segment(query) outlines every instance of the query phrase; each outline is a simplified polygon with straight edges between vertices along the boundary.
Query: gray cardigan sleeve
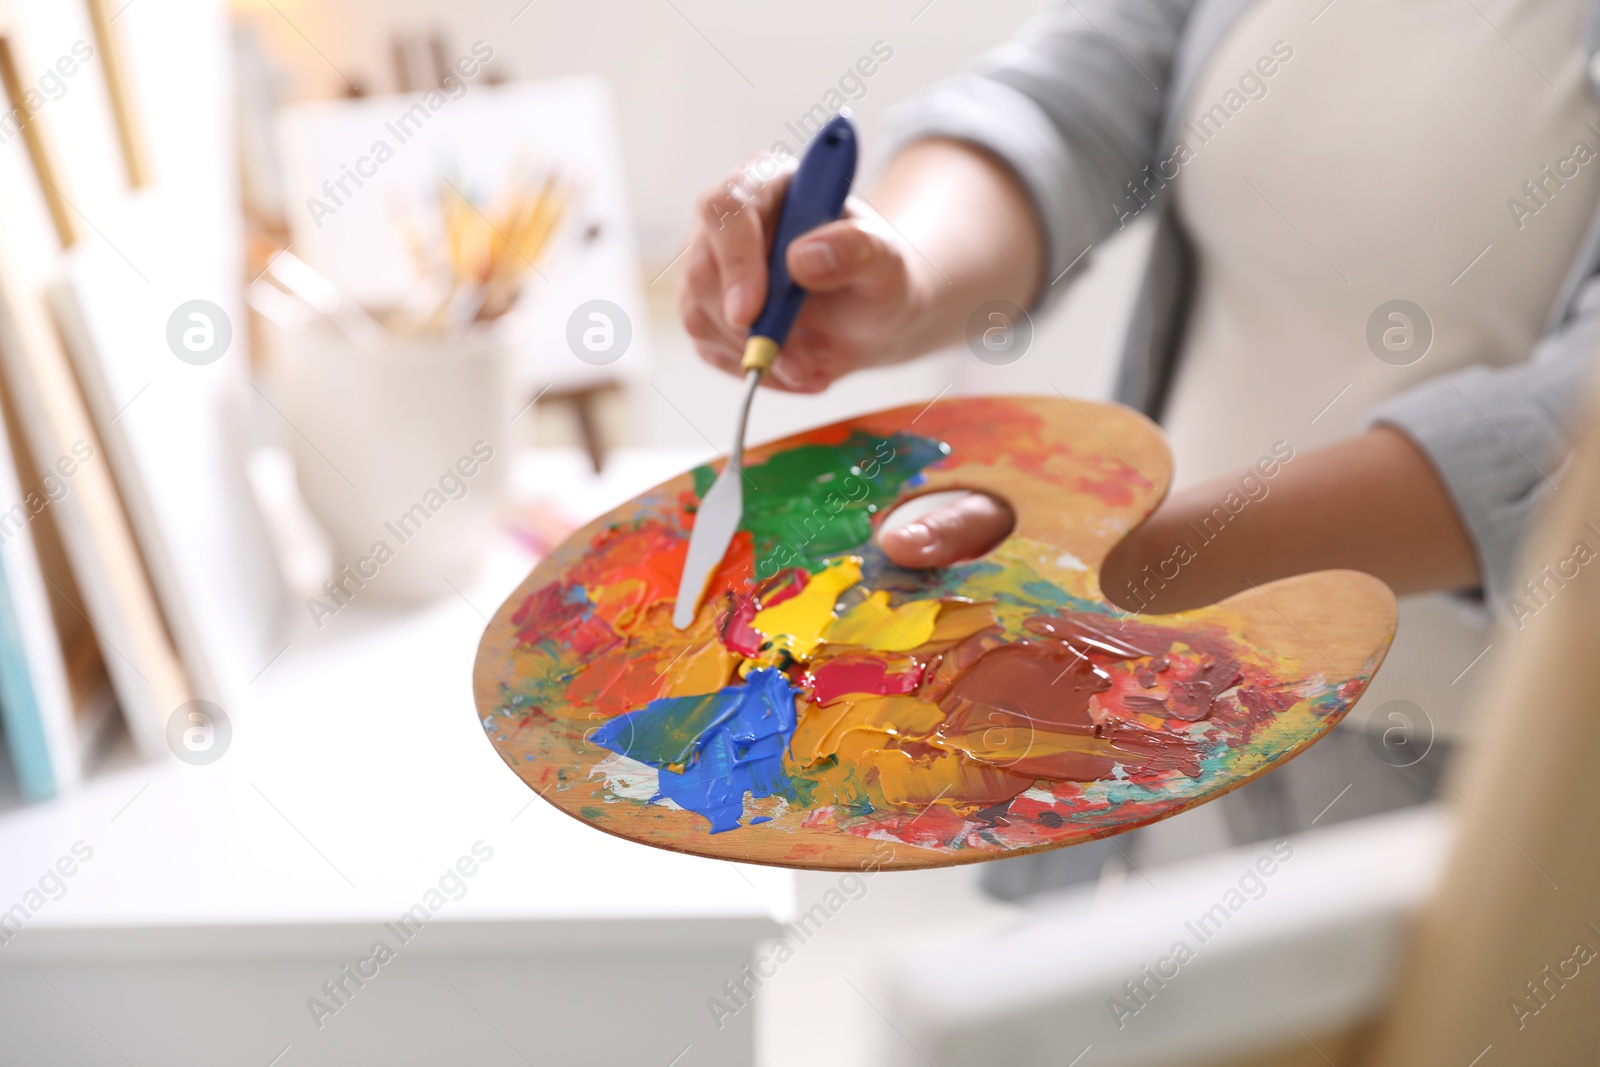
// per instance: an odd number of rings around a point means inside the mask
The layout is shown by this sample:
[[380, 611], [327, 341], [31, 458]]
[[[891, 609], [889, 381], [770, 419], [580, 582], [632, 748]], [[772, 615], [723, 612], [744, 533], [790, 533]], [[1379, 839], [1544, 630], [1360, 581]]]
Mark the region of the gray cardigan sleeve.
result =
[[1440, 475], [1477, 553], [1486, 593], [1497, 612], [1506, 612], [1509, 598], [1519, 595], [1513, 584], [1521, 542], [1541, 503], [1560, 481], [1562, 465], [1570, 446], [1568, 435], [1595, 365], [1595, 348], [1600, 336], [1600, 278], [1589, 278], [1562, 324], [1542, 339], [1527, 362], [1495, 369], [1480, 366], [1439, 377], [1379, 405], [1370, 414], [1369, 423], [1390, 425], [1407, 434], [1423, 451]]
[[1173, 61], [1192, 0], [1057, 0], [1029, 22], [1015, 39], [987, 54], [966, 70], [894, 108], [885, 119], [891, 152], [915, 139], [937, 136], [963, 140], [984, 149], [1009, 166], [1025, 187], [1043, 224], [1046, 254], [1038, 304], [1046, 304], [1065, 289], [1062, 276], [1069, 266], [1080, 271], [1089, 259], [1082, 253], [1119, 226], [1128, 185], [1154, 156]]

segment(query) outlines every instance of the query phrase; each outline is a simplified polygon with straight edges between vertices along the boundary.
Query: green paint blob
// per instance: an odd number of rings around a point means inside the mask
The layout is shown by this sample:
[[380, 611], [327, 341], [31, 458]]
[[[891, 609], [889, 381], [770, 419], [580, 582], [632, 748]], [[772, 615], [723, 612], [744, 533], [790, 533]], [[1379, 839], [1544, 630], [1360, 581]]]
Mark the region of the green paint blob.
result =
[[[917, 484], [924, 469], [949, 455], [948, 444], [906, 432], [882, 436], [855, 431], [844, 441], [834, 445], [806, 444], [777, 453], [764, 462], [747, 468], [742, 528], [752, 534], [757, 577], [763, 579], [791, 566], [816, 571], [830, 558], [862, 545], [870, 539], [872, 515], [895, 500], [905, 486]], [[710, 465], [694, 470], [695, 492], [702, 499], [716, 477]]]

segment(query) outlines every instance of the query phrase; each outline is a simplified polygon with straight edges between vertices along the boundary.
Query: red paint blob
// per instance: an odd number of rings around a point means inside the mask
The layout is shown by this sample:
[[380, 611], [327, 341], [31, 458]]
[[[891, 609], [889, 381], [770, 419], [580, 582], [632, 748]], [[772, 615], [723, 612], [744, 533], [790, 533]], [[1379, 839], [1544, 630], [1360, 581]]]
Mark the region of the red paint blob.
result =
[[846, 656], [826, 661], [812, 668], [801, 678], [801, 685], [810, 690], [812, 702], [825, 704], [848, 694], [907, 695], [915, 692], [923, 677], [923, 666], [914, 662], [911, 670], [891, 673], [886, 662], [879, 658]]

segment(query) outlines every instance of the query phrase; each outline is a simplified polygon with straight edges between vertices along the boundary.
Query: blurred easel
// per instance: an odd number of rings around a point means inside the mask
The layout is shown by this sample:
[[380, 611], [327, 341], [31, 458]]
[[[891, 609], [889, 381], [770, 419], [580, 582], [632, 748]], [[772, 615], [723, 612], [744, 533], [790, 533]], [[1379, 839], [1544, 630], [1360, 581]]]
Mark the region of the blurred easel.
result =
[[[1436, 897], [1421, 915], [1402, 975], [1362, 1067], [1441, 1067], [1592, 1064], [1600, 1052], [1600, 862], [1600, 569], [1581, 564], [1577, 576], [1547, 594], [1544, 604], [1507, 638], [1507, 656], [1483, 692], [1482, 726], [1466, 765], [1446, 795], [1457, 807], [1458, 837]], [[1600, 379], [1590, 383], [1580, 441], [1562, 471], [1550, 506], [1527, 545], [1523, 568], [1530, 574], [1578, 556], [1577, 545], [1600, 548]]]
[[79, 238], [78, 222], [61, 188], [61, 177], [55, 153], [42, 123], [34, 121], [27, 100], [28, 89], [20, 72], [9, 10], [0, 7], [0, 88], [8, 109], [14, 117], [20, 115], [19, 130], [42, 197], [47, 207], [60, 246], [64, 251], [72, 248]]
[[[1438, 887], [1417, 916], [1400, 974], [1381, 1015], [1334, 1033], [1311, 1034], [1268, 1055], [1230, 1059], [1207, 1067], [1459, 1067], [1588, 1067], [1600, 1060], [1600, 822], [1600, 568], [1582, 564], [1576, 575], [1552, 590], [1522, 628], [1498, 638], [1508, 645], [1498, 671], [1482, 690], [1481, 729], [1461, 770], [1447, 779], [1443, 797], [1455, 808], [1456, 837]], [[1600, 384], [1600, 377], [1590, 384], [1582, 433], [1548, 507], [1526, 545], [1523, 566], [1528, 574], [1580, 557], [1579, 544], [1600, 555]]]
[[605, 400], [621, 391], [619, 382], [609, 380], [565, 389], [546, 388], [532, 400], [540, 408], [559, 406], [568, 407], [575, 421], [581, 441], [594, 473], [598, 475], [602, 472], [608, 447], [602, 429], [601, 406]]
[[[398, 32], [392, 33], [390, 41], [390, 56], [394, 73], [395, 91], [401, 93], [417, 92], [431, 88], [448, 89], [453, 75], [447, 38], [441, 31], [433, 30], [426, 37]], [[505, 74], [496, 68], [485, 72], [485, 81], [491, 85], [503, 84]]]
[[91, 20], [110, 99], [126, 175], [131, 188], [143, 188], [150, 184], [150, 165], [138, 109], [133, 98], [130, 78], [120, 36], [114, 31], [113, 22], [119, 12], [113, 11], [110, 0], [87, 0]]

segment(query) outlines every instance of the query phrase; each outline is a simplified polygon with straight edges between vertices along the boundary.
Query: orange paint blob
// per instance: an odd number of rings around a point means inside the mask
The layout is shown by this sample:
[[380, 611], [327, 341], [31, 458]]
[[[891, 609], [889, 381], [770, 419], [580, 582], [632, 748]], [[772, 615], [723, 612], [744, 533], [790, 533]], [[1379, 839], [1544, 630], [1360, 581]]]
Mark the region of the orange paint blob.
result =
[[665, 668], [661, 695], [675, 697], [712, 693], [730, 684], [734, 672], [742, 658], [719, 643], [712, 642], [682, 653], [680, 659]]
[[843, 699], [828, 705], [810, 705], [804, 709], [790, 745], [791, 758], [800, 766], [807, 767], [839, 755], [847, 732], [863, 731], [876, 735], [869, 740], [870, 747], [882, 747], [900, 739], [921, 739], [929, 737], [944, 717], [937, 707], [910, 696], [862, 696]]
[[569, 686], [569, 692], [583, 703], [606, 716], [620, 715], [643, 706], [662, 695], [662, 668], [665, 664], [660, 654], [640, 655], [620, 648], [592, 660], [576, 674]]
[[955, 753], [944, 753], [928, 758], [918, 758], [900, 748], [861, 752], [857, 759], [875, 769], [879, 787], [888, 803], [900, 806], [924, 806], [940, 803], [950, 806], [986, 806], [1010, 800], [1034, 785], [1035, 776], [1014, 774], [1002, 769], [971, 761]]
[[[593, 551], [572, 569], [568, 580], [585, 588], [596, 615], [620, 632], [630, 631], [644, 609], [658, 602], [674, 597], [687, 552], [687, 544], [676, 530], [657, 520], [603, 531], [593, 540]], [[599, 568], [595, 561], [605, 559], [605, 573], [589, 574], [588, 570]]]
[[941, 607], [932, 632], [926, 641], [929, 645], [952, 644], [997, 627], [994, 602], [990, 601], [977, 602], [963, 598], [946, 598], [941, 601]]

